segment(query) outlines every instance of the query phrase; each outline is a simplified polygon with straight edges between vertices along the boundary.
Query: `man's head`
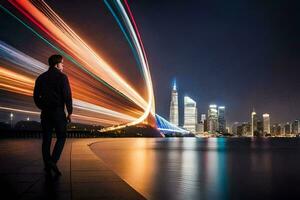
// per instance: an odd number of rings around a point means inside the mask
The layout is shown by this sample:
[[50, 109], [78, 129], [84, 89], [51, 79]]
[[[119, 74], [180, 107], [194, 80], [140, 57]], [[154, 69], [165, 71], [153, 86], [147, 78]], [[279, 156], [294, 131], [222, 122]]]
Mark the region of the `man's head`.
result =
[[55, 67], [62, 72], [63, 70], [63, 57], [60, 55], [53, 55], [49, 57], [48, 62], [50, 67]]

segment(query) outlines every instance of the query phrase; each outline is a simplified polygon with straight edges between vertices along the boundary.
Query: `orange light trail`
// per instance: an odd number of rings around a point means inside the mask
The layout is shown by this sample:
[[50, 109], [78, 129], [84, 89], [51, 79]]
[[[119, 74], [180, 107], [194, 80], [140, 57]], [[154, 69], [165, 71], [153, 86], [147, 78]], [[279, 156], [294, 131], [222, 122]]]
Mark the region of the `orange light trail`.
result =
[[[19, 11], [42, 31], [48, 37], [55, 42], [70, 59], [75, 61], [75, 68], [65, 68], [66, 75], [68, 74], [73, 92], [75, 112], [74, 117], [80, 120], [95, 122], [113, 126], [104, 130], [113, 130], [140, 123], [145, 121], [150, 114], [155, 115], [153, 90], [149, 67], [144, 48], [141, 41], [135, 22], [133, 26], [124, 7], [120, 1], [116, 1], [121, 10], [121, 14], [133, 41], [142, 70], [145, 81], [147, 94], [147, 101], [128, 83], [123, 79], [121, 75], [101, 57], [68, 26], [44, 1], [37, 1], [9, 0]], [[8, 60], [12, 65], [0, 67], [0, 89], [14, 93], [28, 96], [32, 96], [34, 81], [37, 75], [47, 70], [44, 64], [42, 64], [30, 57], [5, 45], [0, 40], [0, 55], [2, 49], [9, 54]], [[36, 112], [25, 109], [20, 109], [9, 107], [20, 112], [32, 112], [36, 114]], [[22, 22], [23, 24], [37, 35], [38, 33], [26, 24]], [[133, 19], [131, 11], [130, 12], [131, 20]], [[27, 72], [24, 74], [18, 70]]]
[[[4, 68], [0, 66], [0, 89], [28, 96], [32, 96], [32, 92], [34, 87], [34, 79], [25, 76]], [[121, 123], [127, 122], [137, 119], [128, 115], [107, 109], [99, 106], [82, 101], [75, 98], [74, 99], [74, 107], [79, 109], [96, 113], [110, 117], [118, 119], [120, 124]], [[89, 119], [88, 116], [80, 115], [79, 114], [77, 118], [81, 120], [85, 119]], [[73, 96], [77, 97], [77, 93], [75, 89], [75, 95]], [[98, 121], [94, 119], [93, 119], [92, 121]], [[109, 124], [113, 124], [115, 123], [111, 123]], [[102, 120], [97, 120], [100, 121]]]
[[[140, 107], [145, 109], [147, 107], [147, 103], [114, 69], [110, 66], [90, 47], [47, 5], [44, 1], [39, 1], [39, 9], [29, 1], [15, 0], [10, 0], [11, 3], [21, 12], [34, 23], [44, 32], [64, 49], [70, 55], [75, 58], [75, 60], [82, 64], [88, 71], [100, 78], [117, 90], [126, 96], [134, 102]], [[46, 14], [42, 12], [47, 12], [47, 16]]]

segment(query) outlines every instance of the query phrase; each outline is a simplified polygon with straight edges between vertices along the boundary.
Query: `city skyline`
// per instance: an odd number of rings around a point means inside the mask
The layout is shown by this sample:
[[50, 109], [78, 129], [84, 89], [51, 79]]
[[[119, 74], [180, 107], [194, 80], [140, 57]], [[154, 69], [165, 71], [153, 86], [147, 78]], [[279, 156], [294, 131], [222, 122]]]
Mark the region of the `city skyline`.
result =
[[[174, 121], [174, 113], [176, 113], [176, 120], [179, 116], [183, 116], [183, 124], [175, 124], [196, 134], [203, 134], [204, 132], [213, 133], [230, 133], [237, 132], [237, 130], [233, 131], [233, 129], [237, 129], [240, 123], [247, 126], [242, 128], [245, 136], [249, 136], [253, 137], [258, 135], [275, 134], [277, 126], [283, 126], [280, 124], [284, 124], [284, 130], [279, 130], [285, 134], [293, 133], [300, 134], [300, 129], [299, 120], [295, 119], [291, 121], [281, 122], [279, 123], [270, 121], [270, 113], [264, 113], [260, 116], [256, 113], [254, 107], [250, 116], [249, 121], [245, 121], [241, 122], [235, 121], [231, 123], [227, 123], [225, 115], [225, 106], [218, 106], [215, 104], [210, 104], [208, 107], [208, 111], [204, 113], [199, 113], [196, 101], [188, 96], [184, 96], [184, 104], [183, 106], [184, 110], [181, 114], [177, 111], [182, 107], [178, 102], [178, 96], [176, 80], [175, 82], [174, 80], [171, 92], [171, 97], [169, 114], [169, 121], [175, 125], [173, 122], [179, 123], [177, 120]], [[285, 130], [289, 123], [289, 131]]]
[[300, 84], [298, 80], [299, 68], [299, 54], [296, 47], [300, 31], [299, 22], [300, 14], [297, 9], [299, 2], [281, 1], [276, 0], [271, 2], [257, 1], [219, 1], [215, 0], [210, 2], [192, 1], [184, 3], [169, 1], [160, 2], [156, 1], [148, 2], [136, 1], [132, 2], [137, 11], [138, 18], [141, 25], [141, 34], [146, 38], [144, 42], [149, 51], [149, 61], [153, 68], [154, 90], [158, 104], [157, 109], [162, 116], [167, 118], [169, 114], [169, 108], [165, 106], [169, 103], [169, 88], [172, 80], [175, 76], [178, 84], [178, 92], [182, 94], [179, 98], [179, 104], [183, 103], [185, 95], [190, 96], [200, 105], [199, 112], [205, 112], [209, 104], [226, 105], [230, 110], [227, 118], [229, 122], [249, 120], [249, 115], [253, 107], [263, 113], [269, 113], [275, 122], [290, 121], [300, 116], [299, 93]]

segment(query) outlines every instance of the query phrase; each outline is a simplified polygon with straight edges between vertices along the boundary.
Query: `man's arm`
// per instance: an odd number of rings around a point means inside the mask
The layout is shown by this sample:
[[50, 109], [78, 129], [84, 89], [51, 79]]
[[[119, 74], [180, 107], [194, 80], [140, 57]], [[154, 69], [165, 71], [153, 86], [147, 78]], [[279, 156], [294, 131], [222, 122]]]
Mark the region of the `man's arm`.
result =
[[70, 117], [73, 111], [72, 99], [72, 95], [70, 86], [69, 81], [67, 76], [64, 76], [63, 85], [63, 92], [64, 102], [65, 102], [68, 114], [68, 120], [71, 121], [71, 117]]
[[40, 109], [42, 109], [42, 98], [41, 89], [41, 85], [40, 78], [38, 77], [35, 82], [34, 90], [33, 95], [34, 101], [36, 106]]

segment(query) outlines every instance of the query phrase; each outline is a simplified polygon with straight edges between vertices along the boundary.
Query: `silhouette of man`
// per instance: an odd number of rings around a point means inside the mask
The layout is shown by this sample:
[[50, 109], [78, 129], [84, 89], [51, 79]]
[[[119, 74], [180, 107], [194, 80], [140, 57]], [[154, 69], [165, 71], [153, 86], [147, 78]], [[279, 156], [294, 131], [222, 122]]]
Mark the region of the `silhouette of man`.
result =
[[[57, 175], [61, 175], [61, 174], [56, 164], [58, 161], [62, 152], [65, 143], [66, 137], [66, 127], [68, 122], [71, 122], [71, 116], [73, 108], [72, 105], [72, 96], [68, 78], [63, 72], [63, 57], [60, 55], [52, 55], [48, 60], [49, 65], [49, 69], [38, 77], [36, 80], [34, 90], [34, 101], [36, 105], [41, 111], [41, 122], [43, 133], [42, 154], [45, 168], [44, 168], [47, 173], [51, 173], [52, 169]], [[57, 139], [51, 156], [50, 152], [51, 142], [53, 129], [55, 129]], [[65, 110], [65, 105], [68, 113], [67, 118], [64, 110]]]

